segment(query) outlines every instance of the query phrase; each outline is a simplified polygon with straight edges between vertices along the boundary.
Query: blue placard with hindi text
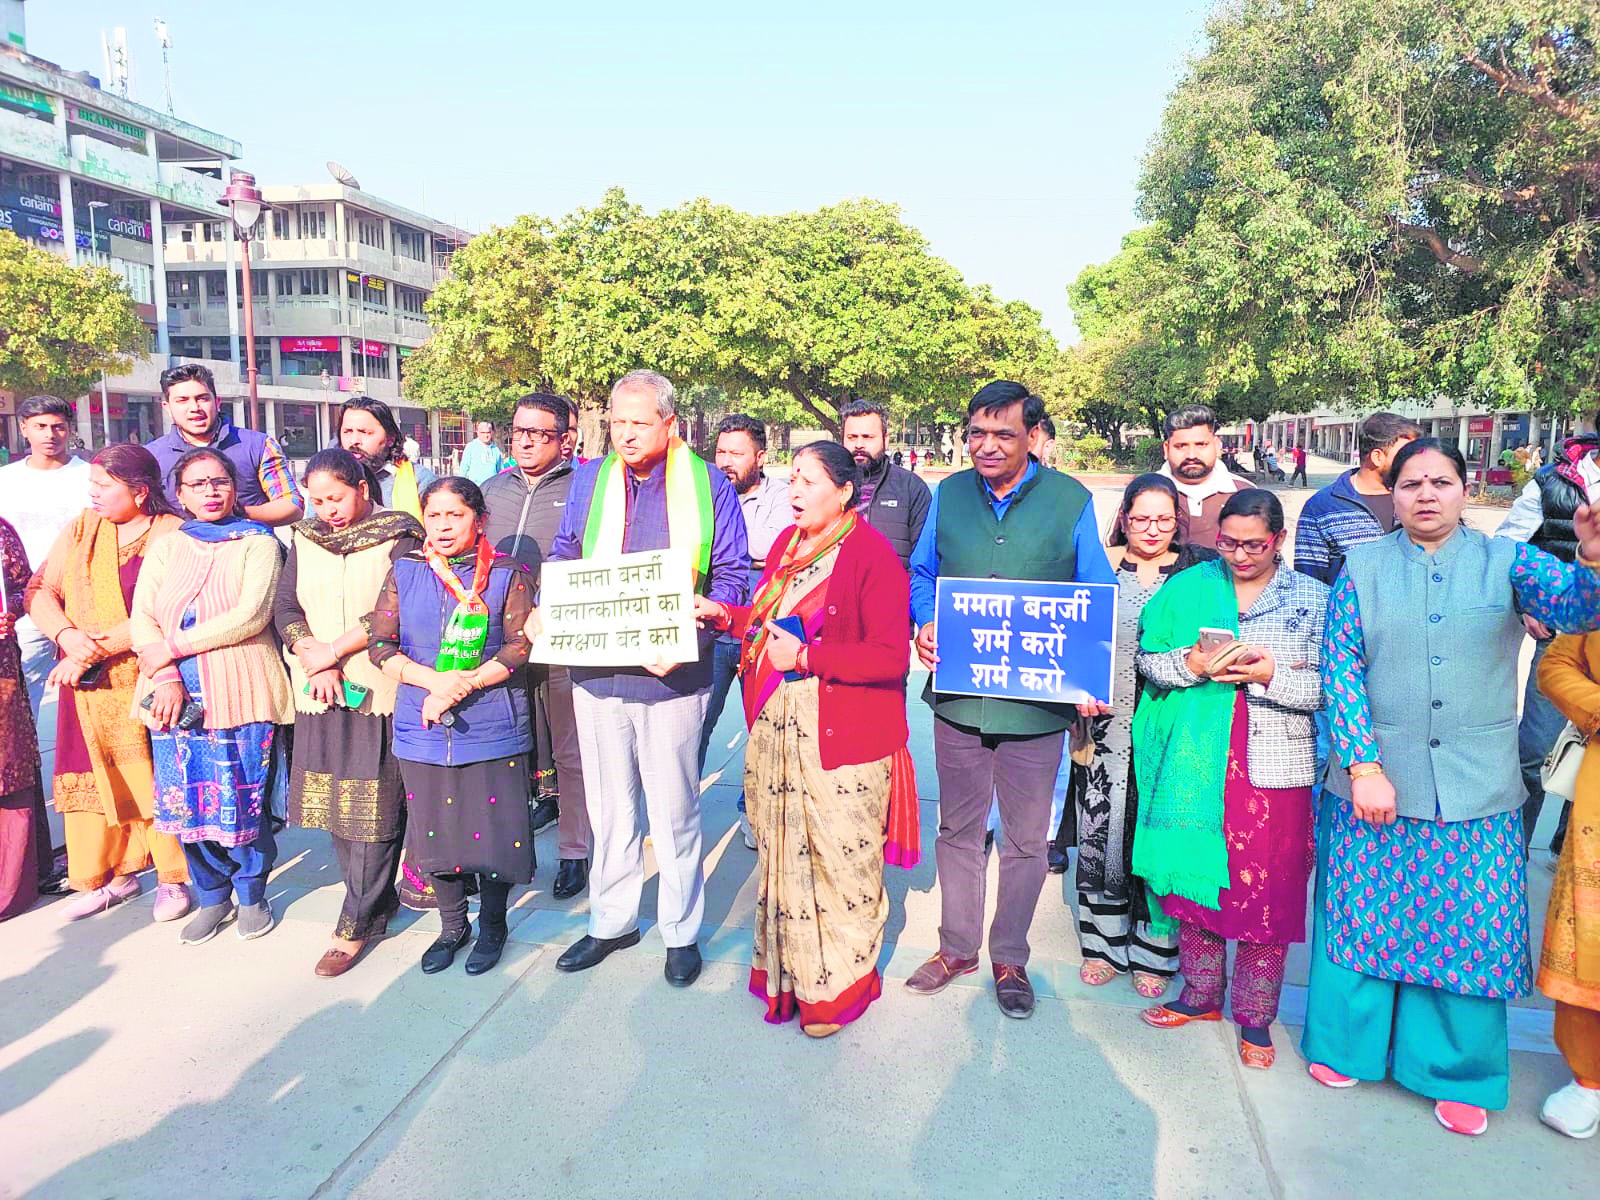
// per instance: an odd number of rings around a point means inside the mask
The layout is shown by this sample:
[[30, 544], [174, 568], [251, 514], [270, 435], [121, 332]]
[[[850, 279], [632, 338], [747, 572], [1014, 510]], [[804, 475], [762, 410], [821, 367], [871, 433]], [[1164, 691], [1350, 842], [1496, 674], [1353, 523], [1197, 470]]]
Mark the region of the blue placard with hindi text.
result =
[[935, 625], [938, 657], [933, 682], [935, 692], [999, 697], [1055, 703], [1075, 703], [1091, 699], [1110, 704], [1112, 697], [1118, 587], [1108, 584], [941, 577], [937, 581]]

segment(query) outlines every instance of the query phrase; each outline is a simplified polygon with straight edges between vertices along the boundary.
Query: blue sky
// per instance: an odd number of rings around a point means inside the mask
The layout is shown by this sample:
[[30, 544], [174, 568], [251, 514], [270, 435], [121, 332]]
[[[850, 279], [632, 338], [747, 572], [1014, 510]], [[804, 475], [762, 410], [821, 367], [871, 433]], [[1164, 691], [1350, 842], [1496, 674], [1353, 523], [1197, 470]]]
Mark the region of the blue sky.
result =
[[40, 57], [101, 75], [100, 30], [125, 26], [134, 67], [133, 100], [165, 107], [154, 17], [169, 23], [177, 116], [236, 138], [262, 183], [324, 180], [326, 159], [342, 161], [369, 191], [477, 230], [527, 211], [556, 215], [593, 201], [612, 183], [651, 209], [702, 195], [752, 211], [786, 211], [864, 194], [893, 202], [967, 278], [1037, 306], [1063, 341], [1073, 336], [1064, 287], [1084, 265], [1109, 257], [1131, 226], [1139, 161], [1186, 54], [1196, 49], [1206, 6], [1199, 0], [1092, 3], [813, 3], [801, 7], [726, 3], [555, 5], [525, 1], [301, 0], [269, 5], [183, 0], [28, 0], [28, 45]]

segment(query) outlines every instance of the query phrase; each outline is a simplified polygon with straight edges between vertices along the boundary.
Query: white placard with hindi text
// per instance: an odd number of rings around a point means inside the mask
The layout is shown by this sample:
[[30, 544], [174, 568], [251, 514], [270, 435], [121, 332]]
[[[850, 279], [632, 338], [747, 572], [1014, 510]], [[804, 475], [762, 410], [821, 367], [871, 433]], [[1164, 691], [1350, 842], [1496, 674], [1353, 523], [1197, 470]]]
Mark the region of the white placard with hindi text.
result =
[[679, 664], [698, 660], [699, 648], [693, 609], [693, 573], [687, 553], [682, 550], [667, 549], [609, 555], [573, 561], [545, 562], [542, 566], [539, 610], [543, 628], [532, 644], [530, 661], [585, 666], [638, 666], [660, 662]]

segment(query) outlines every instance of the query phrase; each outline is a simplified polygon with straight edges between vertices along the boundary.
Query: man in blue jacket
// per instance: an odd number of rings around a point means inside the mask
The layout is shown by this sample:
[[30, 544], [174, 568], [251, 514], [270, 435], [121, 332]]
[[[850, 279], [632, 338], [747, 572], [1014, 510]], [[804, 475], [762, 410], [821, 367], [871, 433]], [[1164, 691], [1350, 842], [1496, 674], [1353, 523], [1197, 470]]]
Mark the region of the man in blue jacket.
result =
[[1356, 436], [1360, 467], [1347, 471], [1311, 497], [1303, 508], [1294, 533], [1295, 569], [1331, 586], [1337, 577], [1349, 548], [1384, 536], [1394, 528], [1393, 500], [1384, 478], [1392, 459], [1405, 444], [1423, 435], [1419, 424], [1390, 412], [1377, 412], [1364, 419]]

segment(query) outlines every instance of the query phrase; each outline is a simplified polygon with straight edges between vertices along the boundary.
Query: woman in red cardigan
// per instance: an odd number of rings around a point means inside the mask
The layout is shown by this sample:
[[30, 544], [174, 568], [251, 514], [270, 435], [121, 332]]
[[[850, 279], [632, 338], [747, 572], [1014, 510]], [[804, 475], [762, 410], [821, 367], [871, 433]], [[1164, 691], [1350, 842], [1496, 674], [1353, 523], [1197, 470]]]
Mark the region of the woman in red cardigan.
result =
[[784, 1023], [798, 1011], [805, 1034], [824, 1038], [859, 1016], [882, 993], [877, 963], [890, 902], [882, 880], [892, 779], [905, 780], [907, 730], [903, 682], [909, 664], [907, 575], [889, 543], [854, 513], [860, 472], [848, 451], [823, 441], [796, 452], [789, 491], [796, 525], [777, 538], [751, 606], [733, 608], [699, 598], [695, 615], [742, 639], [741, 670], [749, 736], [744, 767], [748, 817], [758, 843], [759, 878], [750, 991], [766, 1002], [768, 1023]]

